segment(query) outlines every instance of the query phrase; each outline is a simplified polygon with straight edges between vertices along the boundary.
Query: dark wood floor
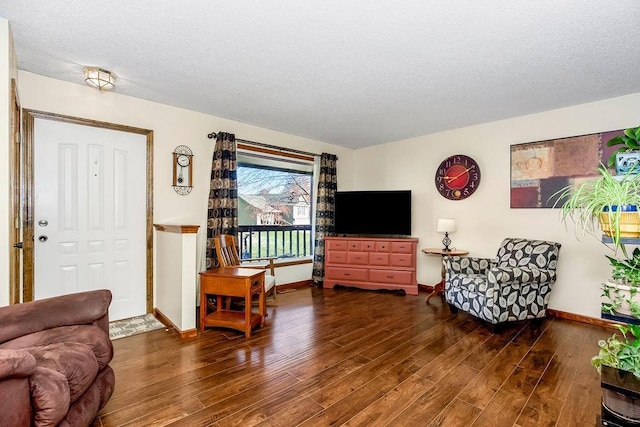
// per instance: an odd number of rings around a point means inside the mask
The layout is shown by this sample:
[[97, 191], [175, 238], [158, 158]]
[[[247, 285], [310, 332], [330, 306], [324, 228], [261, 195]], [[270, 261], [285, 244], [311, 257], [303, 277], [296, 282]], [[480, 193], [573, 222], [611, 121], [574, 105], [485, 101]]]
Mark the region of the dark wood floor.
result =
[[515, 324], [493, 335], [486, 326], [464, 313], [452, 316], [439, 297], [426, 306], [424, 296], [413, 297], [354, 290], [324, 290], [305, 288], [279, 295], [277, 307], [269, 307], [267, 324], [249, 339], [231, 330], [210, 329], [196, 338], [181, 341], [175, 332], [162, 330], [114, 341], [115, 355], [112, 365], [116, 373], [116, 389], [94, 426], [151, 425], [194, 426], [383, 426], [594, 426], [599, 412], [600, 395], [599, 376], [588, 361], [597, 351], [597, 340], [611, 335], [611, 330], [560, 319], [546, 319], [541, 325]]

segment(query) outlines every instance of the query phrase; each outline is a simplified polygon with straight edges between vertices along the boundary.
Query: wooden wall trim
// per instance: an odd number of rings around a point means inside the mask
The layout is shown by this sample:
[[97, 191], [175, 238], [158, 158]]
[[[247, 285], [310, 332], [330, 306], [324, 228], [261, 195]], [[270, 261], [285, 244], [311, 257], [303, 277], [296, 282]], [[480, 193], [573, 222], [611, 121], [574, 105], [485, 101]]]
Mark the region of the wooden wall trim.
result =
[[196, 234], [199, 228], [199, 225], [189, 225], [167, 224], [154, 224], [155, 229], [159, 231], [165, 232], [169, 232], [183, 234]]
[[555, 317], [563, 319], [575, 321], [588, 324], [612, 329], [620, 323], [612, 321], [606, 319], [596, 318], [591, 317], [552, 309], [547, 309], [547, 314], [551, 317]]
[[196, 337], [199, 331], [195, 328], [182, 331], [166, 316], [159, 310], [156, 307], [153, 311], [155, 318], [162, 323], [168, 328], [174, 329], [179, 335], [181, 339]]
[[153, 156], [154, 150], [154, 135], [153, 130], [126, 127], [130, 132], [137, 133], [146, 135], [146, 151], [147, 155], [146, 170], [147, 189], [146, 210], [147, 214], [146, 229], [147, 246], [146, 249], [146, 286], [147, 294], [146, 309], [147, 313], [151, 313], [153, 308], [154, 296], [154, 258], [153, 237], [154, 199], [153, 186], [154, 178], [153, 174], [154, 164], [154, 160]]
[[60, 114], [37, 110], [25, 109], [24, 112], [29, 114], [36, 118], [58, 121], [80, 125], [120, 131], [145, 135], [153, 134], [152, 130], [125, 125], [78, 117]]
[[33, 132], [35, 117], [27, 110], [23, 110], [22, 118], [23, 122], [22, 163], [23, 177], [22, 176], [23, 208], [22, 216], [23, 238], [23, 279], [22, 302], [33, 301], [34, 261], [34, 242], [33, 209], [35, 204], [34, 189], [33, 146], [34, 137]]
[[281, 150], [278, 150], [240, 143], [237, 143], [237, 149], [267, 154], [283, 157], [291, 158], [310, 162], [314, 162], [314, 157]]
[[20, 302], [21, 298], [20, 291], [22, 279], [20, 273], [22, 250], [15, 246], [22, 241], [22, 225], [20, 220], [21, 214], [22, 197], [21, 166], [21, 130], [20, 106], [16, 83], [16, 79], [11, 79], [10, 131], [9, 156], [10, 160], [9, 173], [10, 190], [9, 207], [9, 244], [10, 258], [9, 262], [10, 266], [9, 271], [9, 304], [16, 304]]
[[309, 279], [310, 280], [306, 280], [295, 282], [289, 283], [281, 285], [277, 285], [277, 290], [280, 291], [284, 290], [301, 288], [306, 287], [313, 286], [313, 281]]
[[22, 119], [23, 125], [23, 140], [22, 144], [23, 158], [22, 168], [23, 172], [23, 213], [22, 217], [23, 235], [23, 302], [33, 300], [34, 294], [33, 284], [34, 280], [34, 245], [33, 208], [35, 204], [34, 185], [33, 150], [34, 135], [33, 134], [35, 118], [51, 120], [80, 125], [107, 129], [138, 134], [146, 135], [146, 184], [147, 188], [146, 211], [146, 290], [147, 294], [146, 305], [146, 313], [153, 313], [153, 155], [154, 135], [153, 130], [71, 116], [36, 110], [23, 109]]
[[421, 291], [429, 292], [433, 292], [434, 288], [434, 285], [427, 285], [418, 283], [418, 290]]

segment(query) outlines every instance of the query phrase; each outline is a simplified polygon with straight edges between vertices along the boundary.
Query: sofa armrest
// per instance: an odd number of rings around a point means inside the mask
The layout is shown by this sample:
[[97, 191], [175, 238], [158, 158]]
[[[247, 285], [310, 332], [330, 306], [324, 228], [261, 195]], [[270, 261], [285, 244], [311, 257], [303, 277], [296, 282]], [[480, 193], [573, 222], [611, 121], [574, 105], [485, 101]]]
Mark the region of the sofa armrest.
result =
[[28, 352], [23, 350], [0, 349], [0, 425], [5, 426], [31, 426], [31, 405], [29, 377], [36, 369], [36, 358]]
[[111, 291], [104, 289], [77, 293], [44, 299], [2, 307], [0, 307], [0, 325], [4, 325], [0, 329], [0, 343], [36, 332], [57, 327], [86, 324], [95, 324], [102, 328], [108, 335], [108, 311], [112, 298]]
[[32, 414], [30, 390], [29, 377], [21, 377], [19, 378], [9, 378], [0, 380], [0, 425], [5, 426], [28, 427], [32, 425]]
[[508, 285], [513, 286], [522, 286], [536, 284], [550, 284], [556, 281], [556, 271], [552, 270], [522, 267], [492, 267], [488, 272], [489, 282], [501, 287]]
[[0, 349], [0, 381], [12, 378], [28, 378], [34, 371], [36, 367], [36, 359], [32, 354], [24, 350]]
[[493, 260], [489, 258], [485, 258], [461, 256], [444, 256], [443, 259], [447, 275], [460, 274], [486, 274]]

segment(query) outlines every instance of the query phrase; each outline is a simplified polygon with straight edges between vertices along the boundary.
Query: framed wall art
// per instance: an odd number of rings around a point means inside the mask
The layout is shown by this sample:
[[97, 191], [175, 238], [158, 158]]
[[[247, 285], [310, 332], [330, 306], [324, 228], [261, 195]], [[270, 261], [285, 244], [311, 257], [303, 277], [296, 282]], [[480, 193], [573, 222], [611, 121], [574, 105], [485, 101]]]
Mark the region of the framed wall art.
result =
[[622, 134], [623, 130], [611, 131], [521, 144], [511, 145], [510, 150], [511, 173], [510, 202], [510, 208], [552, 208], [556, 200], [551, 199], [552, 195], [568, 185], [576, 186], [585, 180], [598, 175], [597, 169], [601, 163], [606, 164], [608, 157], [616, 149], [605, 145], [614, 136]]

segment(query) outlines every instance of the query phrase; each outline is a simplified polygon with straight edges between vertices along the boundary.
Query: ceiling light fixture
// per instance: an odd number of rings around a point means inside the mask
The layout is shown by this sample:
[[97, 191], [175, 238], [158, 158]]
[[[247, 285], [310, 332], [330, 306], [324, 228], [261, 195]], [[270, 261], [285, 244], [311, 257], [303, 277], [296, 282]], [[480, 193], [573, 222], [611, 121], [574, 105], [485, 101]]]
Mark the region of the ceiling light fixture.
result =
[[88, 85], [96, 88], [100, 90], [106, 90], [113, 89], [115, 85], [116, 76], [109, 71], [96, 67], [85, 67], [84, 70], [85, 81]]

